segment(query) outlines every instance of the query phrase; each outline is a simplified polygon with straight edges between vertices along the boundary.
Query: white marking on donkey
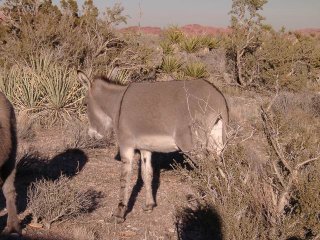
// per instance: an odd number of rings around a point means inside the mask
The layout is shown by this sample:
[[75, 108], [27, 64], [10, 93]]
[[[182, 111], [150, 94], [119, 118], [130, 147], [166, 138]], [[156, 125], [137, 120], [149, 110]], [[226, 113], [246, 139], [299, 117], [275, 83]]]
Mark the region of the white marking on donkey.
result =
[[6, 206], [8, 213], [7, 221], [7, 225], [4, 231], [5, 234], [14, 233], [21, 234], [21, 231], [17, 214], [16, 205], [16, 193], [14, 185], [15, 173], [15, 165], [17, 145], [16, 130], [16, 121], [14, 111], [12, 106], [6, 97], [0, 91], [0, 181], [6, 201]]
[[[196, 137], [204, 136], [207, 140], [207, 146], [216, 150], [219, 155], [223, 149], [226, 137], [226, 127], [229, 121], [228, 108], [225, 98], [213, 85], [203, 80], [183, 81], [131, 83], [127, 86], [120, 86], [103, 77], [98, 77], [91, 80], [82, 72], [78, 70], [78, 78], [88, 88], [87, 97], [87, 110], [89, 122], [89, 132], [91, 136], [95, 135], [100, 139], [112, 126], [116, 133], [119, 141], [121, 159], [123, 163], [120, 182], [120, 194], [118, 207], [113, 216], [117, 222], [123, 222], [126, 213], [129, 196], [129, 189], [134, 153], [136, 149], [141, 151], [142, 175], [146, 189], [146, 198], [144, 210], [151, 211], [156, 206], [152, 193], [151, 185], [153, 173], [151, 162], [151, 152], [172, 152], [178, 150], [185, 152], [193, 151], [195, 144]], [[192, 125], [196, 122], [201, 122], [200, 126], [205, 126], [206, 128], [193, 135]]]

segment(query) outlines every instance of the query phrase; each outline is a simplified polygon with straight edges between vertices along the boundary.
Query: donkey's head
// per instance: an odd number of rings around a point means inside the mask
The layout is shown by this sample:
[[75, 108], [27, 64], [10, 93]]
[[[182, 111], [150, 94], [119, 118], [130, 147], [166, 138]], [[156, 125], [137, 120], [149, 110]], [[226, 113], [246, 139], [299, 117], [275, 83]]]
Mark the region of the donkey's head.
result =
[[92, 85], [94, 85], [92, 80], [88, 78], [86, 74], [79, 70], [78, 70], [77, 74], [78, 76], [78, 80], [83, 84], [87, 91], [85, 98], [85, 103], [87, 107], [87, 114], [89, 122], [89, 127], [88, 132], [89, 136], [97, 139], [101, 139], [112, 127], [112, 120], [110, 116], [102, 109], [103, 102], [101, 102], [101, 92]]

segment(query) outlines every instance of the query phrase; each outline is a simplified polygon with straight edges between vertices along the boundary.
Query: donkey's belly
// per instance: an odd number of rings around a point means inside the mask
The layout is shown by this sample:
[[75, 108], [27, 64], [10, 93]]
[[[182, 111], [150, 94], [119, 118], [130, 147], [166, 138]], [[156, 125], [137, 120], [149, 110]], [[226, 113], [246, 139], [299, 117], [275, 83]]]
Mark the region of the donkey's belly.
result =
[[136, 149], [152, 151], [159, 152], [171, 152], [176, 151], [179, 149], [178, 148], [173, 138], [174, 137], [169, 136], [159, 135], [155, 135], [151, 136], [141, 136], [136, 138], [135, 141], [135, 147]]

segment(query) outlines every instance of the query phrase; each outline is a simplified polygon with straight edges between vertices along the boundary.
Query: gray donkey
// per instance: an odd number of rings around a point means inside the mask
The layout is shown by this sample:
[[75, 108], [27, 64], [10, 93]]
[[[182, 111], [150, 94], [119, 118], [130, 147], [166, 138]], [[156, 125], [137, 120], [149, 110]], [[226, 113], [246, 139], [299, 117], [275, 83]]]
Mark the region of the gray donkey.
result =
[[[118, 138], [121, 159], [123, 163], [120, 182], [120, 194], [118, 207], [112, 218], [119, 223], [124, 221], [130, 194], [129, 189], [132, 166], [135, 150], [140, 150], [142, 176], [146, 189], [146, 198], [144, 210], [151, 211], [155, 207], [155, 203], [151, 186], [153, 174], [151, 162], [151, 152], [161, 152], [166, 153], [176, 151], [188, 152], [194, 149], [197, 138], [207, 138], [207, 147], [215, 149], [218, 154], [223, 150], [226, 137], [226, 127], [229, 121], [228, 108], [225, 98], [213, 85], [204, 80], [133, 83], [126, 86], [118, 85], [106, 77], [97, 77], [91, 80], [82, 72], [78, 70], [78, 78], [88, 89], [86, 97], [89, 126], [88, 134], [92, 137], [101, 138], [112, 126]], [[197, 123], [200, 127], [193, 130], [193, 126]]]
[[16, 193], [14, 185], [15, 175], [15, 166], [17, 145], [16, 128], [16, 121], [13, 107], [4, 94], [0, 92], [0, 168], [0, 181], [6, 201], [6, 205], [8, 213], [7, 221], [7, 225], [3, 233], [16, 233], [21, 234], [21, 231], [17, 214], [16, 203]]

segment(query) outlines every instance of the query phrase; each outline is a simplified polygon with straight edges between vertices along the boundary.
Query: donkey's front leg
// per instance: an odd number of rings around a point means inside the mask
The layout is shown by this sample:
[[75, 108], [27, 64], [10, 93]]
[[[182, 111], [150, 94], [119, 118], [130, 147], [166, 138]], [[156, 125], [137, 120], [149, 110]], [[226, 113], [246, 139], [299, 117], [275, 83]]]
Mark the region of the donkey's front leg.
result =
[[122, 168], [120, 180], [120, 194], [118, 207], [116, 211], [113, 215], [114, 218], [117, 223], [121, 223], [125, 220], [125, 216], [128, 204], [129, 198], [129, 194], [130, 182], [132, 170], [132, 165], [134, 154], [134, 149], [132, 148], [122, 148], [121, 147], [120, 152], [122, 163]]

